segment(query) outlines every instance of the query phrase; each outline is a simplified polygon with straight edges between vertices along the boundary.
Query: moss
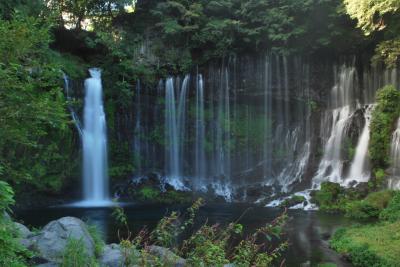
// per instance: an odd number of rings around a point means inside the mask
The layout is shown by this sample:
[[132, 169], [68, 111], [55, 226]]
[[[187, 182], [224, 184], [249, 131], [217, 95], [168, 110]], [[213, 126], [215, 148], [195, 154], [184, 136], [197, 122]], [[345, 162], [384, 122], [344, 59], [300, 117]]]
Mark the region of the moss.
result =
[[147, 186], [144, 187], [140, 189], [139, 190], [137, 194], [138, 199], [142, 201], [156, 201], [158, 198], [159, 200], [160, 193], [161, 193], [159, 189], [154, 188]]
[[289, 198], [283, 201], [280, 205], [281, 208], [288, 208], [304, 202], [306, 201], [305, 197], [304, 196], [294, 195]]
[[354, 266], [400, 266], [398, 259], [398, 255], [400, 255], [400, 222], [394, 223], [382, 223], [371, 225], [350, 227], [341, 229], [336, 232], [330, 242], [332, 248], [342, 254], [347, 255], [352, 262]]
[[320, 210], [327, 211], [337, 211], [342, 209], [342, 202], [344, 198], [340, 198], [344, 193], [344, 188], [342, 188], [339, 184], [331, 182], [323, 182], [321, 185], [321, 189], [313, 194], [313, 202], [317, 203], [317, 204], [320, 208]]

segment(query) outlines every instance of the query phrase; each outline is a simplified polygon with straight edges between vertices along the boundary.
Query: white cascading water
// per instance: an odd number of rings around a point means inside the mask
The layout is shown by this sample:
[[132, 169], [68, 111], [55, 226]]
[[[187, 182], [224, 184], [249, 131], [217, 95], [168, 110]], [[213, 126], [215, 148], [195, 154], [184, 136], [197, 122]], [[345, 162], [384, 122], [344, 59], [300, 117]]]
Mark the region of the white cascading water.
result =
[[205, 146], [205, 132], [204, 109], [204, 89], [203, 78], [201, 74], [197, 76], [196, 93], [196, 125], [195, 123], [196, 131], [195, 154], [195, 167], [196, 187], [200, 187], [204, 184], [204, 180], [206, 175]]
[[352, 113], [352, 104], [354, 104], [354, 90], [356, 78], [356, 71], [354, 67], [344, 65], [339, 69], [339, 73], [335, 73], [335, 77], [336, 83], [331, 92], [330, 106], [332, 110], [327, 112], [324, 120], [322, 124], [325, 128], [330, 118], [332, 122], [328, 139], [325, 145], [323, 157], [321, 161], [316, 175], [313, 179], [313, 187], [316, 188], [324, 181], [329, 181], [339, 183], [343, 183], [343, 164], [342, 147], [346, 128], [350, 121]]
[[142, 153], [141, 138], [142, 134], [141, 109], [141, 85], [139, 80], [136, 85], [135, 92], [135, 119], [134, 136], [133, 140], [134, 154], [134, 158], [137, 175], [140, 176], [143, 174], [141, 157]]
[[397, 122], [397, 127], [392, 136], [390, 152], [391, 164], [390, 174], [391, 174], [389, 179], [388, 180], [388, 187], [392, 189], [400, 189], [400, 117]]
[[83, 202], [80, 204], [87, 206], [100, 206], [109, 204], [108, 172], [107, 157], [106, 122], [102, 98], [102, 92], [101, 71], [95, 67], [89, 70], [91, 77], [85, 80], [85, 91], [86, 93], [84, 107], [84, 125], [82, 138], [83, 146]]
[[64, 72], [63, 74], [64, 86], [68, 102], [68, 108], [70, 112], [72, 119], [77, 130], [81, 138], [82, 136], [82, 128], [80, 120], [78, 115], [71, 103], [73, 101], [73, 97], [71, 95], [71, 87], [70, 83], [69, 78]]
[[367, 182], [370, 177], [370, 170], [368, 164], [368, 148], [370, 136], [370, 128], [369, 130], [370, 123], [371, 113], [374, 106], [369, 104], [366, 109], [364, 114], [365, 120], [365, 124], [361, 133], [355, 152], [354, 158], [352, 162], [349, 174], [344, 183], [345, 185], [349, 185], [349, 183], [353, 181], [362, 182]]

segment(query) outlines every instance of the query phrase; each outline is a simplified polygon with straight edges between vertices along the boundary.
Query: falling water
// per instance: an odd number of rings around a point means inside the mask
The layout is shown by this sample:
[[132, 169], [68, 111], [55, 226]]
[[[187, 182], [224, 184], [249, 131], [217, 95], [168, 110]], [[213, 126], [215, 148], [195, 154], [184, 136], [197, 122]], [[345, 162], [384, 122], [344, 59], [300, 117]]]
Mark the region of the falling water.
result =
[[84, 180], [83, 185], [84, 203], [88, 206], [97, 206], [107, 204], [109, 199], [108, 178], [106, 127], [106, 123], [102, 99], [102, 94], [101, 71], [95, 68], [89, 70], [91, 77], [85, 80], [85, 88], [86, 94], [85, 98], [84, 113], [83, 144], [83, 160]]
[[368, 166], [368, 147], [370, 135], [370, 128], [369, 130], [371, 113], [374, 105], [369, 105], [366, 109], [364, 114], [365, 120], [365, 124], [362, 131], [355, 151], [355, 155], [351, 166], [349, 175], [345, 182], [345, 185], [352, 181], [356, 181], [357, 183], [362, 182], [367, 182], [370, 177], [370, 172]]
[[184, 152], [185, 154], [185, 150], [186, 126], [186, 116], [187, 110], [186, 105], [189, 86], [190, 79], [190, 75], [186, 75], [182, 83], [179, 99], [178, 105], [177, 116], [177, 130], [179, 146], [179, 153], [178, 157], [180, 162], [183, 162]]
[[201, 74], [197, 76], [196, 93], [196, 123], [195, 127], [196, 131], [195, 152], [195, 164], [196, 170], [195, 174], [196, 180], [196, 186], [199, 187], [204, 181], [206, 168], [205, 164], [205, 133], [204, 110], [204, 89], [203, 78]]
[[176, 114], [177, 116], [175, 96], [174, 82], [173, 78], [168, 78], [166, 82], [166, 86], [165, 90], [166, 96], [165, 106], [166, 104], [165, 116], [166, 138], [166, 164], [167, 178], [171, 184], [178, 186], [182, 183], [181, 180], [181, 166], [179, 154], [179, 141], [177, 119]]
[[326, 112], [324, 119], [322, 122], [322, 128], [327, 126], [330, 119], [332, 121], [330, 135], [325, 145], [323, 157], [321, 161], [316, 175], [313, 180], [314, 187], [318, 187], [321, 182], [326, 180], [341, 183], [343, 179], [343, 163], [342, 146], [345, 135], [345, 131], [350, 121], [352, 109], [352, 104], [354, 100], [353, 93], [355, 89], [356, 75], [355, 67], [343, 65], [339, 70], [338, 75], [335, 71], [336, 83], [332, 89], [331, 93], [330, 104], [331, 110]]
[[71, 102], [73, 101], [73, 99], [71, 95], [71, 87], [70, 82], [68, 76], [64, 73], [63, 72], [64, 86], [68, 102], [68, 108], [70, 112], [72, 119], [77, 130], [80, 136], [82, 137], [82, 128], [80, 120]]
[[142, 155], [141, 140], [142, 131], [141, 120], [142, 116], [141, 115], [141, 86], [140, 81], [138, 81], [136, 86], [135, 93], [135, 118], [134, 139], [133, 143], [134, 147], [134, 153], [135, 169], [138, 175], [142, 175], [142, 165], [142, 163], [141, 165], [143, 153]]
[[390, 153], [391, 161], [391, 176], [388, 180], [388, 184], [389, 188], [396, 189], [400, 189], [400, 117], [397, 122], [397, 127], [392, 136]]

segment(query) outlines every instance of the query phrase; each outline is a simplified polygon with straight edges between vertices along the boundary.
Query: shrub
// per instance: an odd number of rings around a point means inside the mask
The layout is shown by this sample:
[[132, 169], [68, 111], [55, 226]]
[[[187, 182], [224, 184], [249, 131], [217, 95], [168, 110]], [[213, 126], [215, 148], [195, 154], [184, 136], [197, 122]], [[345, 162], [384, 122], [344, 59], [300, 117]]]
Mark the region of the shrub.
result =
[[160, 191], [157, 189], [150, 187], [144, 187], [140, 189], [138, 193], [138, 199], [142, 201], [150, 200], [153, 201], [157, 199], [160, 194]]
[[343, 192], [343, 189], [339, 184], [331, 182], [323, 182], [321, 185], [321, 189], [314, 194], [313, 200], [317, 203], [321, 210], [340, 210], [340, 203], [341, 199], [340, 197]]
[[393, 191], [386, 190], [384, 191], [374, 192], [369, 194], [366, 198], [362, 200], [350, 201], [345, 205], [346, 216], [358, 219], [378, 218], [381, 211], [387, 207], [389, 203], [393, 196]]
[[241, 224], [231, 223], [225, 227], [220, 227], [220, 225], [211, 225], [205, 224], [194, 230], [194, 221], [196, 213], [203, 204], [203, 200], [199, 199], [182, 215], [176, 212], [172, 212], [172, 214], [163, 218], [152, 232], [148, 233], [144, 228], [136, 237], [132, 238], [122, 209], [118, 207], [115, 213], [118, 221], [128, 229], [127, 238], [121, 240], [121, 246], [127, 249], [127, 255], [123, 257], [131, 263], [140, 260], [141, 266], [148, 266], [148, 260], [151, 261], [152, 266], [168, 266], [160, 259], [150, 255], [147, 249], [149, 245], [157, 245], [168, 248], [179, 256], [186, 259], [190, 266], [222, 266], [230, 262], [237, 266], [270, 266], [275, 261], [279, 260], [281, 254], [287, 247], [287, 242], [282, 241], [283, 233], [283, 228], [286, 222], [287, 216], [285, 212], [272, 222], [258, 229], [252, 234], [242, 239], [243, 227]]
[[19, 267], [26, 266], [27, 259], [32, 255], [19, 243], [17, 234], [14, 228], [13, 222], [7, 217], [5, 215], [9, 208], [14, 202], [13, 198], [14, 194], [12, 189], [6, 182], [0, 181], [0, 266], [6, 266]]
[[389, 203], [387, 207], [382, 211], [380, 215], [380, 219], [384, 220], [388, 220], [393, 222], [399, 220], [400, 220], [400, 192], [396, 192], [394, 196]]
[[[377, 104], [372, 113], [370, 128], [371, 134], [369, 145], [369, 153], [374, 173], [379, 169], [386, 169], [390, 162], [389, 156], [390, 142], [395, 120], [400, 116], [400, 93], [393, 85], [388, 85], [378, 90], [376, 97]], [[382, 174], [381, 170], [378, 175]], [[380, 185], [377, 182], [376, 185]]]

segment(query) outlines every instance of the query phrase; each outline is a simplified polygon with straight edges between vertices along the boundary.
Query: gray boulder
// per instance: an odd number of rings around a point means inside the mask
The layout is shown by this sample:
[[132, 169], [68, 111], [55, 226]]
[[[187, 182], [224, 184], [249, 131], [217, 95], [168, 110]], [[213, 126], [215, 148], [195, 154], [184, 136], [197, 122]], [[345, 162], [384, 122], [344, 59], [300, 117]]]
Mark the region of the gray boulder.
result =
[[151, 255], [155, 256], [161, 260], [161, 261], [169, 266], [180, 267], [182, 267], [186, 266], [186, 260], [178, 256], [174, 253], [168, 249], [163, 247], [153, 245], [148, 247], [148, 251]]
[[63, 217], [63, 218], [50, 222], [36, 235], [29, 238], [30, 244], [29, 243], [30, 248], [36, 250], [42, 258], [52, 262], [60, 262], [69, 239], [76, 239], [82, 241], [86, 250], [86, 253], [90, 256], [94, 256], [94, 242], [84, 222], [77, 218], [71, 217]]
[[[124, 256], [125, 253], [119, 244], [109, 244], [111, 245], [106, 245], [103, 249], [103, 251], [99, 259], [100, 266], [103, 267], [125, 267], [124, 262], [125, 261]], [[129, 252], [134, 261], [134, 259], [140, 260], [140, 255], [139, 251], [135, 250], [132, 250]]]
[[20, 223], [16, 222], [14, 222], [14, 226], [17, 232], [18, 233], [20, 238], [24, 239], [29, 238], [32, 234], [32, 232], [24, 225]]

